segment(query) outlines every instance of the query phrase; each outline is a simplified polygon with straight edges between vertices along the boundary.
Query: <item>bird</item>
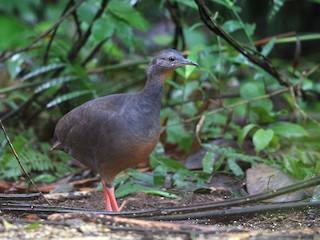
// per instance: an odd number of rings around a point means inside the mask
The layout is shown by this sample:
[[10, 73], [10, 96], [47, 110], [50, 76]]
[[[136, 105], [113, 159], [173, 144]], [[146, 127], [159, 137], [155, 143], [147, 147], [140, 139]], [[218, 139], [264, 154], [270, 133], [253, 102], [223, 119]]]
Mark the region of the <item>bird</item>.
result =
[[187, 65], [199, 66], [196, 62], [184, 58], [180, 52], [174, 49], [167, 49], [159, 52], [151, 61], [146, 69], [147, 80], [142, 90], [135, 93], [123, 93], [108, 95], [88, 101], [73, 109], [62, 117], [55, 126], [53, 143], [51, 150], [60, 150], [64, 151], [83, 164], [97, 172], [100, 176], [102, 184], [106, 206], [106, 211], [119, 211], [115, 196], [113, 183], [116, 175], [120, 172], [128, 168], [136, 166], [139, 163], [148, 161], [148, 157], [155, 147], [158, 142], [161, 128], [160, 123], [160, 114], [163, 90], [164, 84], [169, 74], [178, 68]]

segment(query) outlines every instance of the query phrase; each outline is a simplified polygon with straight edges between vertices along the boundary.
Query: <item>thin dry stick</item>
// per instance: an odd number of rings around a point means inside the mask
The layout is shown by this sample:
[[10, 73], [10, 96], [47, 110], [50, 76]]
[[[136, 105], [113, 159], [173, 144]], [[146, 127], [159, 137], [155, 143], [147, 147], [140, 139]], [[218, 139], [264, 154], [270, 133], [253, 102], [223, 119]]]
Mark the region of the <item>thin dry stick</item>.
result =
[[40, 191], [31, 178], [23, 166], [17, 153], [15, 150], [13, 145], [7, 133], [6, 132], [5, 128], [1, 120], [0, 119], [0, 124], [3, 132], [6, 138], [7, 142], [8, 142], [13, 154], [15, 154], [14, 155], [27, 179], [29, 180], [32, 185], [40, 194], [49, 205], [51, 205], [51, 203], [45, 198], [44, 194]]
[[[227, 109], [234, 109], [234, 108], [242, 105], [246, 105], [252, 102], [264, 99], [269, 98], [276, 95], [281, 94], [285, 92], [290, 92], [290, 88], [293, 88], [294, 86], [292, 87], [288, 87], [275, 91], [271, 93], [253, 98], [249, 100], [245, 100], [238, 102], [237, 103], [215, 109], [206, 113], [206, 115], [210, 115], [223, 111]], [[202, 117], [202, 115], [199, 115], [183, 120], [180, 122], [173, 123], [166, 126], [163, 128], [167, 128], [173, 126], [178, 125], [182, 123], [188, 123], [196, 120]]]

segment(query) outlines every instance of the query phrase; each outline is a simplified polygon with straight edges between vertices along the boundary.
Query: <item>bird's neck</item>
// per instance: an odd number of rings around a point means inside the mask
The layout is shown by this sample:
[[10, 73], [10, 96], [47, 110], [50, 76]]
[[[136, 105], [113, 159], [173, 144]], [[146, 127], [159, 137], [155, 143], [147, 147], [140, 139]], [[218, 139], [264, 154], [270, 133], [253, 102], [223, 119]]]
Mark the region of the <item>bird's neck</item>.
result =
[[157, 71], [157, 69], [153, 68], [152, 68], [148, 70], [147, 75], [148, 76], [147, 79], [146, 83], [142, 91], [140, 92], [144, 95], [148, 95], [148, 96], [153, 99], [157, 99], [162, 98], [162, 92], [164, 83], [169, 73], [170, 72]]

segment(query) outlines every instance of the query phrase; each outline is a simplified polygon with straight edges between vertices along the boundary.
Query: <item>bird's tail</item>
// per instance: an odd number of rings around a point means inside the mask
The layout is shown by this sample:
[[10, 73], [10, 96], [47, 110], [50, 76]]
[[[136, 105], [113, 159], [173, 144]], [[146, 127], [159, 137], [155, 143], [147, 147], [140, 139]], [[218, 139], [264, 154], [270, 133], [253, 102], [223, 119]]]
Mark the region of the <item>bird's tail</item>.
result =
[[54, 142], [50, 149], [51, 150], [59, 149], [59, 147], [61, 144], [62, 143], [58, 140]]

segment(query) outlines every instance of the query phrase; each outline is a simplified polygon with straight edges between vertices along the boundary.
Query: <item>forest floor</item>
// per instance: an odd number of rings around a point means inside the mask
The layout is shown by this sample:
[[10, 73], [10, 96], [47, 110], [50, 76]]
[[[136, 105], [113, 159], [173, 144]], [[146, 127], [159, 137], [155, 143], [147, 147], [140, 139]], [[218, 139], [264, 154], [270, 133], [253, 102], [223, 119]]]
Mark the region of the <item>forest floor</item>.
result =
[[[62, 213], [44, 217], [42, 213], [15, 212], [5, 211], [1, 213], [2, 223], [0, 227], [0, 239], [116, 239], [320, 239], [320, 211], [314, 210], [271, 212], [237, 217], [233, 219], [222, 219], [208, 218], [174, 221], [159, 221], [143, 219], [125, 218], [115, 216], [97, 215], [66, 214]], [[153, 209], [192, 205], [224, 200], [225, 194], [221, 190], [203, 194], [186, 193], [178, 199], [172, 199], [150, 194], [137, 193], [118, 199], [118, 203], [122, 211], [129, 211]], [[104, 211], [103, 192], [92, 191], [74, 198], [59, 198], [50, 202], [55, 206], [59, 206]], [[39, 200], [32, 202], [39, 205]]]

